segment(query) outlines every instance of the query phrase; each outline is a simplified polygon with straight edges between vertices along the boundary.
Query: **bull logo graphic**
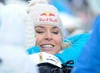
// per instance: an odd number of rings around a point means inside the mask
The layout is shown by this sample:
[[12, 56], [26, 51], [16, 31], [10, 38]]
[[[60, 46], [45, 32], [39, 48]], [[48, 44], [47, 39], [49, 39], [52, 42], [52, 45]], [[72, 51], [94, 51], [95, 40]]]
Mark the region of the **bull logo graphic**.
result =
[[57, 19], [53, 13], [49, 12], [45, 12], [41, 14], [40, 13], [39, 20], [41, 22], [52, 22], [57, 23]]

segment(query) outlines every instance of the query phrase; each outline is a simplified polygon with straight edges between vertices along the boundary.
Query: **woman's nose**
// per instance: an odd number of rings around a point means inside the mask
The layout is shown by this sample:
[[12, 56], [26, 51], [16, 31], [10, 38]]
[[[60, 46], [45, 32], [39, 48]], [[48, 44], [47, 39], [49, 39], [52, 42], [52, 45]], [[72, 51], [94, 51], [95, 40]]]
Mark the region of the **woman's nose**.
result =
[[47, 32], [45, 36], [45, 40], [50, 40], [48, 41], [52, 40], [52, 36], [50, 32]]

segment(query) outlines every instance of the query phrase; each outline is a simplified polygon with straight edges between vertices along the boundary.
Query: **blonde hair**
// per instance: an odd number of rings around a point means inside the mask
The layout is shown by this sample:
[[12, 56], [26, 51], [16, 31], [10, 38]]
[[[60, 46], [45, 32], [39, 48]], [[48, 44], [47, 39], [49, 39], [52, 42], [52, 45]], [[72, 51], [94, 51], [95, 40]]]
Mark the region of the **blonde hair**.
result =
[[62, 42], [62, 46], [61, 49], [64, 49], [70, 47], [72, 43], [70, 42], [72, 41], [67, 40], [67, 42]]

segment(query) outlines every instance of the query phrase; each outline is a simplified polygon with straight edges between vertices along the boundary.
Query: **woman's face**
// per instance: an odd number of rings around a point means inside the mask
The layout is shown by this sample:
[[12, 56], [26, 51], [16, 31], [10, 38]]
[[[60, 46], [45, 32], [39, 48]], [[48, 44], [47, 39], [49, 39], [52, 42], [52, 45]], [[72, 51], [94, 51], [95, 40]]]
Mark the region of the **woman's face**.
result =
[[60, 51], [62, 43], [62, 36], [60, 31], [59, 28], [56, 27], [51, 25], [45, 25], [47, 24], [44, 25], [40, 25], [35, 27], [36, 35], [36, 45], [39, 46], [42, 52], [46, 52], [52, 54], [54, 54]]

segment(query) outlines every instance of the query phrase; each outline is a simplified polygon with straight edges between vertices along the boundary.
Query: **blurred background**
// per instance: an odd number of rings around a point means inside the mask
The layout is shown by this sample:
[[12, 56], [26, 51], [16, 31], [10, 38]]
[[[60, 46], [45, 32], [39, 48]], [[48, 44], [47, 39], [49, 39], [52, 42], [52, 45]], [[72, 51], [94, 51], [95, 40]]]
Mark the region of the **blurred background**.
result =
[[[63, 24], [65, 31], [64, 30], [65, 34], [65, 37], [67, 37], [82, 33], [87, 33], [87, 32], [91, 33], [93, 25], [94, 20], [96, 16], [100, 14], [100, 8], [99, 10], [100, 6], [100, 0], [48, 0], [50, 4], [53, 4], [58, 10]], [[4, 5], [14, 3], [12, 4], [16, 3], [14, 4], [19, 4], [22, 6], [20, 7], [26, 8], [28, 4], [28, 1], [30, 0], [0, 0], [0, 11]]]

